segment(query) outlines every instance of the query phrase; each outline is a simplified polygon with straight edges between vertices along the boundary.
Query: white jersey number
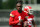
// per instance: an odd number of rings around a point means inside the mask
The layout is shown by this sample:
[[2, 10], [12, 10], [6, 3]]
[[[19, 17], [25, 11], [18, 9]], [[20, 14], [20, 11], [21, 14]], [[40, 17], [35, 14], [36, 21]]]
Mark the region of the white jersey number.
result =
[[[21, 16], [18, 17], [20, 21], [21, 17]], [[20, 22], [16, 25], [21, 25]]]

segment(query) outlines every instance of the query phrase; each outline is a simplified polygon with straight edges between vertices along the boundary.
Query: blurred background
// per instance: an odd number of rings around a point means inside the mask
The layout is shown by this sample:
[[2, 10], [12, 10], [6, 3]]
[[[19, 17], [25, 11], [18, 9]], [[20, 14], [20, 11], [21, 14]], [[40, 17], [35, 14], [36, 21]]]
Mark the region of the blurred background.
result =
[[[17, 10], [15, 9], [16, 5], [16, 2], [19, 0], [0, 0], [0, 27], [10, 27], [9, 24], [9, 15], [12, 10]], [[35, 21], [37, 25], [37, 27], [40, 27], [40, 0], [21, 0], [23, 1], [23, 5], [22, 10], [23, 10], [25, 6], [30, 6], [33, 7], [31, 8], [35, 10], [33, 10], [34, 12], [33, 13], [35, 17], [34, 16], [35, 20]]]

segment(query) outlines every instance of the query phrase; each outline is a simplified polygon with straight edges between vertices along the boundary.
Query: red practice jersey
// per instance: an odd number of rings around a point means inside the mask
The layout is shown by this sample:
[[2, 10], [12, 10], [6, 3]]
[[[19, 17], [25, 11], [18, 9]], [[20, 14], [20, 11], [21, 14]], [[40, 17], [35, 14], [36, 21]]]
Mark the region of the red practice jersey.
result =
[[23, 10], [22, 13], [20, 13], [16, 10], [17, 11], [13, 11], [10, 13], [9, 24], [10, 25], [13, 27], [22, 27], [22, 24], [23, 22], [20, 23], [19, 20], [22, 19], [24, 20], [22, 21], [26, 21], [28, 19], [26, 19], [28, 15], [29, 14], [26, 14]]
[[28, 16], [27, 21], [28, 19], [28, 27], [32, 27], [32, 20], [34, 20], [34, 16], [33, 15], [29, 15], [31, 16]]

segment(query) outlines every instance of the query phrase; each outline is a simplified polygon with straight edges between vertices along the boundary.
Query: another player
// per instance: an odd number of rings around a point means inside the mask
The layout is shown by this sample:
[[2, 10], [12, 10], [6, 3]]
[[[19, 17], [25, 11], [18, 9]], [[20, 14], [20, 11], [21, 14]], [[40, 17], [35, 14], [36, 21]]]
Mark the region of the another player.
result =
[[23, 22], [27, 20], [24, 18], [28, 16], [28, 14], [27, 14], [23, 11], [22, 10], [22, 2], [20, 1], [16, 3], [16, 9], [18, 10], [13, 11], [10, 13], [9, 24], [10, 25], [13, 27], [23, 27]]
[[32, 23], [34, 26], [35, 27], [36, 27], [34, 20], [33, 10], [31, 6], [27, 6], [24, 8], [24, 12], [28, 13], [28, 15], [29, 15], [27, 19], [29, 21], [25, 21], [25, 26], [24, 27], [26, 26], [31, 27], [32, 27]]

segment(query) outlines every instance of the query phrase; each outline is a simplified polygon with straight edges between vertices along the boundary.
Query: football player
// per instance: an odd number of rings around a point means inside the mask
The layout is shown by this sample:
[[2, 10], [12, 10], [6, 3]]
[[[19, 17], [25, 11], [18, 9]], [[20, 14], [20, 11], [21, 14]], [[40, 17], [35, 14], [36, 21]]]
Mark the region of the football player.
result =
[[25, 21], [24, 26], [25, 27], [25, 26], [32, 27], [32, 23], [34, 26], [35, 27], [36, 27], [36, 25], [34, 19], [33, 10], [31, 6], [27, 6], [24, 8], [24, 12], [28, 13], [27, 21]]
[[28, 16], [28, 14], [27, 14], [23, 11], [22, 10], [22, 2], [20, 1], [19, 0], [16, 4], [16, 9], [18, 9], [14, 11], [14, 10], [10, 13], [9, 24], [10, 25], [13, 27], [23, 27], [23, 22], [26, 21], [26, 18], [24, 18]]

